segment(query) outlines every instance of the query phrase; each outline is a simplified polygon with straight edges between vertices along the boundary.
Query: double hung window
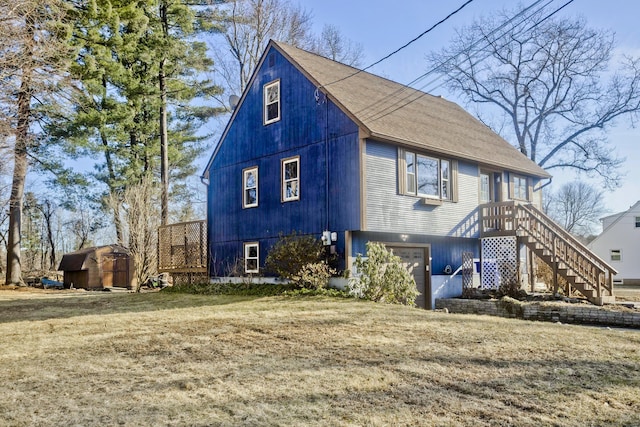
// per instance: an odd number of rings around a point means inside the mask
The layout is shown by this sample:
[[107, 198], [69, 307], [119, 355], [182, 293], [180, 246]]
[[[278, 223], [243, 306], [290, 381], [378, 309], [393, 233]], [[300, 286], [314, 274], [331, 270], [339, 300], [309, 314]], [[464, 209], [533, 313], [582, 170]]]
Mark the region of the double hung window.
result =
[[249, 208], [258, 206], [258, 167], [252, 167], [243, 170], [243, 208]]
[[245, 273], [259, 273], [259, 244], [256, 242], [252, 242], [250, 243], [244, 243], [244, 269]]
[[276, 79], [276, 81], [269, 83], [264, 86], [264, 125], [269, 124], [280, 120], [280, 81]]
[[283, 159], [281, 163], [282, 183], [282, 189], [281, 200], [284, 202], [299, 200], [300, 196], [300, 180], [299, 157], [295, 157], [293, 158]]
[[518, 200], [528, 200], [528, 190], [527, 179], [524, 177], [516, 175], [513, 175], [512, 180], [512, 198]]

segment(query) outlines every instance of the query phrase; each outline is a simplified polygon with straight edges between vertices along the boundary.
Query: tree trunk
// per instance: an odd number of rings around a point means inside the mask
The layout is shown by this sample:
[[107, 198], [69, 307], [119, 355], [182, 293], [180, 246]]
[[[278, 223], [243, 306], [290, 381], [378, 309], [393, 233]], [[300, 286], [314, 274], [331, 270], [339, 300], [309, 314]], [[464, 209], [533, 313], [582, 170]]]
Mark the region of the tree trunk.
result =
[[9, 203], [9, 224], [7, 244], [7, 262], [6, 285], [23, 285], [21, 266], [21, 235], [22, 205], [27, 169], [27, 152], [30, 106], [30, 87], [29, 83], [30, 71], [26, 70], [18, 95], [18, 116], [14, 152], [14, 169], [12, 187]]
[[[109, 179], [109, 191], [111, 196], [118, 199], [116, 183], [116, 179], [114, 165], [111, 156], [111, 149], [104, 129], [104, 125], [101, 125], [100, 134], [102, 144], [104, 148], [105, 161], [106, 163]], [[113, 209], [114, 222], [116, 234], [116, 240], [119, 245], [123, 245], [123, 234], [122, 225], [120, 217], [119, 205], [114, 204]], [[103, 93], [101, 102], [102, 112], [106, 109], [107, 80], [105, 76], [103, 76], [102, 81]], [[79, 248], [78, 249], [82, 248], [86, 240], [86, 236], [84, 236]]]
[[166, 225], [168, 222], [168, 193], [169, 189], [168, 168], [168, 138], [167, 127], [166, 92], [164, 70], [164, 59], [160, 63], [159, 79], [160, 95], [160, 140], [161, 162], [161, 225]]
[[53, 233], [53, 226], [52, 222], [54, 211], [53, 204], [49, 200], [45, 200], [45, 201], [42, 205], [42, 211], [46, 229], [48, 245], [50, 250], [48, 264], [48, 269], [53, 271], [56, 267], [56, 252], [55, 241]]
[[[161, 225], [166, 225], [168, 222], [168, 194], [169, 188], [168, 165], [168, 143], [167, 120], [167, 95], [164, 66], [165, 66], [165, 58], [162, 58], [159, 65], [159, 72], [158, 76], [159, 80], [160, 102], [160, 140], [161, 162]], [[168, 28], [167, 5], [165, 1], [160, 1], [160, 16], [165, 40], [168, 36]]]

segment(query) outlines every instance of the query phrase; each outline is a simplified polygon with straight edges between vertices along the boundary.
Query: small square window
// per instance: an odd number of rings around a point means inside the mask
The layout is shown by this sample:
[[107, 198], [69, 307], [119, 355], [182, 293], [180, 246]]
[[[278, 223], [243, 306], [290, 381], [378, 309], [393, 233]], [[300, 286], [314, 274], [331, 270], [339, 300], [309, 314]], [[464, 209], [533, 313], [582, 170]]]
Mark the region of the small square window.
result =
[[635, 226], [636, 228], [640, 228], [640, 216], [636, 216], [635, 219]]
[[610, 252], [610, 260], [613, 261], [621, 261], [621, 250], [619, 249], [612, 249]]
[[243, 170], [243, 208], [249, 208], [258, 206], [258, 167], [251, 167]]
[[256, 241], [251, 243], [244, 243], [244, 269], [245, 273], [259, 273], [259, 245]]
[[294, 158], [291, 158], [282, 160], [282, 201], [285, 202], [299, 200], [300, 194], [299, 156]]
[[264, 125], [269, 124], [278, 121], [280, 118], [280, 81], [275, 81], [265, 85], [264, 88]]

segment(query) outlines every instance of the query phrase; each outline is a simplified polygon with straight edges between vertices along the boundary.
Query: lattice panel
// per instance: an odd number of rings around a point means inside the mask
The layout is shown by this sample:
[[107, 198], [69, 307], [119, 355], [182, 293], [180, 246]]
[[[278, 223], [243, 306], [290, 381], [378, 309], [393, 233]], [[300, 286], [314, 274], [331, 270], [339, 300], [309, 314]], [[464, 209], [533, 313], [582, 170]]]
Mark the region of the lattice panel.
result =
[[462, 252], [462, 275], [463, 289], [468, 289], [473, 287], [473, 277], [474, 269], [473, 256], [473, 252]]
[[481, 277], [481, 287], [485, 289], [497, 289], [502, 285], [507, 285], [517, 281], [517, 270], [518, 266], [517, 253], [517, 242], [516, 237], [492, 237], [492, 238], [482, 238]]
[[159, 267], [159, 271], [184, 270], [206, 270], [206, 221], [193, 221], [183, 223], [173, 224], [161, 227], [158, 229], [159, 237], [158, 247]]

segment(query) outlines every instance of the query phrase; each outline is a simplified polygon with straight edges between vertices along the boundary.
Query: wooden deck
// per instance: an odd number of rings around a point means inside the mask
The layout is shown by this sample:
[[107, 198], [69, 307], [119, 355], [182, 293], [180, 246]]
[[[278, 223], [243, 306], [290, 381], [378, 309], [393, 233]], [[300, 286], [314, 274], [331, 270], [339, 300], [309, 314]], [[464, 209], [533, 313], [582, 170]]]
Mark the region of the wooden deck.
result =
[[564, 277], [570, 285], [581, 293], [592, 302], [599, 305], [615, 301], [613, 290], [613, 276], [618, 272], [543, 213], [532, 205], [519, 203], [514, 201], [507, 202], [492, 203], [481, 205], [480, 230], [481, 237], [507, 236], [516, 236], [520, 243], [524, 243], [528, 247], [541, 259], [551, 266], [554, 272], [554, 288], [557, 292], [557, 275]]
[[158, 271], [174, 274], [191, 274], [202, 275], [207, 273], [207, 260], [206, 251], [207, 245], [206, 241], [207, 237], [206, 220], [200, 220], [166, 225], [158, 228]]

